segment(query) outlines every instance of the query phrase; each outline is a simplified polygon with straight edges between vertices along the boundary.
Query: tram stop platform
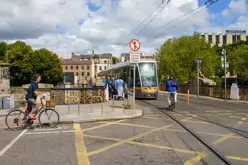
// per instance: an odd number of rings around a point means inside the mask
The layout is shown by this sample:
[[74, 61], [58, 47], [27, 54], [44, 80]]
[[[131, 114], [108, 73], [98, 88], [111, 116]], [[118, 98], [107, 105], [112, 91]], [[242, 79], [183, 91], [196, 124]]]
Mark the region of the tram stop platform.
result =
[[60, 116], [60, 123], [63, 124], [69, 123], [86, 122], [94, 121], [107, 120], [124, 119], [141, 117], [143, 115], [141, 107], [140, 108], [137, 104], [134, 109], [124, 109], [124, 105], [123, 107], [124, 102], [120, 100], [114, 100], [114, 106], [111, 100], [110, 101], [105, 103], [89, 104], [83, 104], [63, 105], [56, 105], [55, 109], [56, 109]]
[[[56, 105], [55, 109], [59, 114], [60, 120], [60, 124], [78, 123], [83, 122], [101, 121], [108, 120], [124, 119], [135, 118], [141, 117], [143, 114], [142, 110], [140, 106], [136, 104], [135, 108], [131, 109], [124, 109], [123, 107], [124, 101], [122, 100], [115, 100], [113, 105], [113, 103], [111, 99], [110, 101], [104, 103], [90, 104], [82, 104], [60, 105]], [[0, 113], [0, 117], [5, 117], [6, 114], [7, 116], [8, 110], [1, 110]], [[35, 121], [36, 124], [38, 124], [38, 121]], [[49, 121], [51, 122], [54, 120], [52, 119]]]

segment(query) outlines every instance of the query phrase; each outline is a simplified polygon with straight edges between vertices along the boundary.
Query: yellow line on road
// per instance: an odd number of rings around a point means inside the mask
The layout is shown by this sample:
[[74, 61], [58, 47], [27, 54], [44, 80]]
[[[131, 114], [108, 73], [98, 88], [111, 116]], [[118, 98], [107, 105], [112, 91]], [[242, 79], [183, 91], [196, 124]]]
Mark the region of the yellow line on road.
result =
[[240, 161], [244, 161], [248, 162], [248, 158], [236, 157], [230, 156], [226, 156], [228, 159]]
[[92, 156], [96, 154], [98, 154], [105, 151], [118, 146], [123, 144], [127, 142], [128, 141], [134, 140], [142, 137], [154, 132], [167, 128], [171, 127], [173, 125], [168, 125], [166, 126], [165, 126], [151, 130], [147, 132], [141, 134], [130, 138], [125, 140], [123, 140], [114, 144], [110, 145], [100, 149], [93, 151], [89, 153], [88, 152], [88, 156]]
[[[137, 145], [148, 147], [167, 150], [172, 150], [178, 152], [189, 154], [200, 154], [200, 152], [197, 152], [188, 150], [173, 148], [164, 146], [160, 146], [146, 143], [143, 143], [131, 141], [126, 140], [126, 142], [125, 143]], [[122, 139], [112, 138], [106, 137], [96, 136], [88, 135], [84, 135], [85, 137], [98, 139], [107, 140], [120, 142], [124, 141]]]
[[[157, 128], [155, 127], [147, 126], [143, 125], [139, 125], [126, 123], [113, 123], [113, 125], [117, 125], [130, 126], [136, 127], [147, 128]], [[100, 122], [99, 123], [107, 124], [110, 122]]]
[[161, 118], [157, 117], [152, 117], [144, 116], [141, 118], [150, 119], [160, 119], [167, 120], [169, 118], [163, 117], [164, 118], [159, 117]]
[[109, 122], [109, 123], [98, 126], [89, 128], [87, 129], [82, 130], [83, 132], [96, 129], [107, 126], [113, 125], [113, 124], [125, 121], [126, 120], [118, 120], [120, 121], [113, 122]]
[[215, 145], [220, 143], [228, 139], [233, 136], [233, 134], [229, 134], [213, 142], [212, 145]]
[[203, 124], [211, 124], [208, 122], [195, 121], [187, 120], [188, 121], [184, 121], [182, 122], [190, 123]]
[[185, 162], [184, 165], [192, 165], [196, 164], [200, 161], [202, 161], [200, 160], [208, 156], [208, 154], [204, 152], [199, 153], [196, 157], [195, 157]]
[[84, 138], [83, 133], [81, 129], [80, 124], [76, 123], [78, 124], [74, 124], [75, 141], [76, 150], [77, 154], [78, 165], [90, 165], [90, 164], [87, 154], [86, 148], [84, 142]]

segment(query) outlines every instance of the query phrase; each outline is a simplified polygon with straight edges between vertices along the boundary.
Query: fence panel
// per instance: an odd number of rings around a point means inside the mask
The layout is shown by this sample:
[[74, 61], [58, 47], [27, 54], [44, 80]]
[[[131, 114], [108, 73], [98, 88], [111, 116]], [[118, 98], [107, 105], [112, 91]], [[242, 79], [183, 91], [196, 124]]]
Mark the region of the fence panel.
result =
[[[51, 91], [51, 103], [53, 103], [57, 105], [62, 104], [78, 104], [78, 99], [76, 98], [80, 98], [80, 104], [91, 104], [91, 97], [92, 99], [92, 104], [96, 103], [100, 103], [102, 102], [101, 98], [95, 96], [99, 96], [103, 98], [103, 102], [106, 102], [105, 88], [52, 88]], [[92, 97], [93, 96], [95, 97]]]

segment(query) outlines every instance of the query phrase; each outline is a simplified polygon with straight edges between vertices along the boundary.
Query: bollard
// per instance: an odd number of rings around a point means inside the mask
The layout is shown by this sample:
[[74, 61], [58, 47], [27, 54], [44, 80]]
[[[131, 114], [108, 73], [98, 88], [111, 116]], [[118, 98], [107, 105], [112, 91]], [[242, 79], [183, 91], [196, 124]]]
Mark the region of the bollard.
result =
[[[115, 99], [116, 98], [120, 97], [123, 98], [123, 103], [125, 106], [125, 97], [117, 95], [113, 95], [112, 103], [111, 107], [112, 105], [113, 111], [114, 113], [114, 106], [115, 104], [114, 105]], [[123, 109], [124, 109], [124, 108], [123, 107]]]
[[100, 98], [101, 100], [101, 114], [103, 114], [103, 98], [100, 96], [91, 96], [91, 114], [92, 112], [92, 98]]
[[66, 99], [67, 97], [68, 110], [68, 114], [70, 114], [70, 110], [69, 101], [68, 89], [67, 91], [67, 94]]
[[80, 98], [78, 96], [78, 116], [80, 116]]
[[188, 92], [188, 106], [190, 103], [190, 91], [189, 88], [187, 94]]

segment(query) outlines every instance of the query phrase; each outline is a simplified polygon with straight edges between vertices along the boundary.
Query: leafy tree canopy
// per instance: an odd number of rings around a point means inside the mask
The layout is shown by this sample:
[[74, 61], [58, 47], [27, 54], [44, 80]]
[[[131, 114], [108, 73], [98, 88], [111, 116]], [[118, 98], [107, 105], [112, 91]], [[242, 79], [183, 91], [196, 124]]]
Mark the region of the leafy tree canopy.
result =
[[156, 57], [158, 58], [160, 71], [159, 73], [161, 78], [161, 75], [168, 76], [172, 76], [176, 78], [180, 83], [184, 83], [197, 76], [196, 66], [195, 59], [202, 58], [202, 63], [200, 64], [202, 73], [207, 77], [214, 76], [217, 70], [218, 70], [218, 66], [221, 66], [221, 61], [215, 50], [211, 48], [210, 44], [206, 43], [204, 39], [201, 39], [199, 34], [196, 33], [192, 36], [184, 36], [180, 38], [176, 39], [167, 40], [160, 48], [157, 53]]
[[46, 49], [32, 50], [31, 46], [27, 45], [24, 42], [18, 41], [14, 43], [7, 46], [8, 54], [7, 52], [8, 61], [10, 64], [10, 74], [11, 84], [15, 86], [20, 86], [24, 84], [30, 83], [32, 76], [36, 73], [38, 73], [42, 75], [42, 83], [49, 83], [56, 84], [63, 81], [63, 72], [60, 59], [57, 55], [53, 53]]

